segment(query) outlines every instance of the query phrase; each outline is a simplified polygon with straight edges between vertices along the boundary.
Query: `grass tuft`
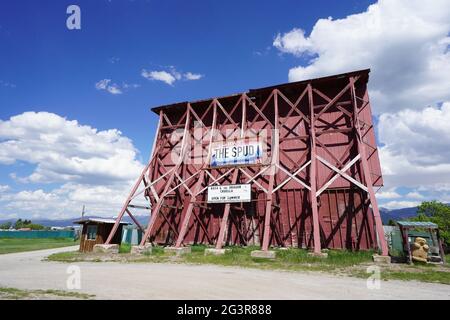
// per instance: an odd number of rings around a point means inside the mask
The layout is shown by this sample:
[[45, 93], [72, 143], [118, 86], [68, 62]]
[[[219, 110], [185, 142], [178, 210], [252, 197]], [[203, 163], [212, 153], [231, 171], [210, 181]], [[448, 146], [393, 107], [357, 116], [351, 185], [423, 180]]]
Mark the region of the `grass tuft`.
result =
[[427, 271], [415, 272], [389, 272], [391, 271], [381, 273], [381, 279], [386, 280], [397, 280], [410, 281], [412, 280], [426, 282], [440, 283], [450, 285], [450, 272], [431, 270], [425, 270]]
[[0, 299], [9, 299], [13, 300], [22, 299], [35, 299], [50, 298], [55, 299], [65, 297], [63, 298], [84, 299], [91, 299], [95, 297], [95, 295], [77, 292], [68, 291], [51, 289], [45, 290], [25, 290], [14, 288], [4, 287], [0, 287]]
[[130, 253], [131, 251], [131, 244], [124, 243], [119, 246], [119, 253]]

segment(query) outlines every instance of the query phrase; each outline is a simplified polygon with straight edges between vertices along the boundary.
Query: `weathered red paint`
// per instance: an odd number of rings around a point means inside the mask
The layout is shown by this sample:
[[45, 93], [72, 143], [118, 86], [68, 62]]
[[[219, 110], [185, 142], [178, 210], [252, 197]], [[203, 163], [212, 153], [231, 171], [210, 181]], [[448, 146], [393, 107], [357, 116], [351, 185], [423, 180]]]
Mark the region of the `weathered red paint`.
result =
[[[148, 167], [137, 183], [144, 186], [143, 192], [133, 189], [125, 204], [124, 209], [140, 194], [145, 195], [152, 208], [152, 215], [142, 242], [150, 241], [168, 245], [180, 246], [195, 243], [206, 243], [220, 248], [226, 244], [248, 245], [257, 244], [267, 251], [270, 246], [312, 247], [317, 253], [323, 248], [369, 249], [377, 246], [377, 232], [383, 255], [387, 250], [373, 188], [383, 185], [367, 89], [369, 69], [349, 73], [253, 90], [237, 95], [159, 107], [152, 110], [160, 115], [160, 121]], [[238, 167], [213, 168], [209, 166], [211, 144], [223, 137], [229, 139], [248, 139], [250, 130], [258, 134], [266, 129], [268, 161], [257, 165], [242, 165]], [[216, 182], [220, 184], [252, 183], [253, 202], [237, 204], [207, 204], [206, 199], [206, 187]], [[203, 149], [203, 156], [199, 158], [193, 151], [197, 147]], [[117, 224], [127, 210], [123, 209], [120, 213]], [[198, 137], [190, 139], [196, 127]], [[182, 158], [172, 157], [174, 152]], [[275, 175], [264, 175], [273, 171]]]

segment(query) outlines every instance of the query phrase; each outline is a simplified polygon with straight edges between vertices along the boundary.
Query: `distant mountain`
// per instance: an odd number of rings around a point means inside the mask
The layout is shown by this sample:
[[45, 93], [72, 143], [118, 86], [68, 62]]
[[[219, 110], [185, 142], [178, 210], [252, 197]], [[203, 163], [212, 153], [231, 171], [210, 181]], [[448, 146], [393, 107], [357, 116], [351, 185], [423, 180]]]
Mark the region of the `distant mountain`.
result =
[[[390, 219], [398, 221], [408, 219], [417, 215], [418, 207], [412, 207], [408, 208], [395, 209], [391, 210], [384, 208], [380, 208], [380, 213], [382, 218], [383, 224], [387, 224]], [[32, 219], [32, 222], [43, 225], [49, 227], [63, 227], [70, 226], [74, 225], [73, 221], [79, 220], [81, 217], [76, 217], [69, 219], [60, 219], [56, 220], [44, 219]], [[139, 223], [145, 226], [148, 222], [148, 216], [135, 216]], [[128, 215], [124, 215], [123, 221], [133, 223], [132, 219]], [[6, 219], [4, 220], [0, 220], [0, 224], [9, 221], [13, 223], [18, 219]], [[98, 216], [85, 216], [85, 218], [98, 218]], [[111, 217], [107, 217], [110, 219], [116, 219]]]
[[417, 215], [417, 213], [418, 207], [410, 207], [408, 208], [395, 209], [391, 210], [384, 208], [380, 208], [380, 212], [383, 223], [383, 224], [387, 224], [391, 219], [396, 221], [409, 219]]
[[[49, 219], [31, 219], [33, 223], [40, 224], [47, 227], [63, 227], [76, 225], [73, 222], [82, 218], [80, 217], [75, 217], [70, 219], [57, 219], [53, 220]], [[138, 221], [141, 225], [146, 225], [148, 221], [148, 216], [135, 216]], [[0, 220], [0, 224], [8, 222], [15, 223], [17, 219], [3, 219], [5, 220]], [[123, 221], [133, 223], [132, 219], [128, 215], [124, 216]], [[99, 218], [99, 216], [86, 216], [83, 218]], [[110, 219], [116, 219], [113, 217], [107, 217], [106, 218]]]

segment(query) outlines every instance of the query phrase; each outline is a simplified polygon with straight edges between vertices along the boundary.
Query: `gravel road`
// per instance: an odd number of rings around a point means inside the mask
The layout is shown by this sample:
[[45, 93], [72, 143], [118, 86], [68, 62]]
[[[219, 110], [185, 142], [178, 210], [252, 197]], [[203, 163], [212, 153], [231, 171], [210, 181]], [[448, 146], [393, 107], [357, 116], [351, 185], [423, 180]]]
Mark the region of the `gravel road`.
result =
[[353, 299], [450, 299], [450, 285], [415, 282], [391, 281], [381, 281], [379, 289], [368, 289], [364, 279], [337, 276], [319, 273], [271, 271], [204, 265], [203, 266], [168, 264], [127, 263], [107, 262], [102, 263], [88, 262], [81, 262], [73, 264], [43, 261], [45, 257], [53, 253], [75, 250], [79, 247], [67, 247], [54, 249], [0, 255], [0, 287], [12, 287], [22, 289], [54, 289], [67, 290], [68, 267], [75, 265], [80, 268], [81, 280], [80, 292], [95, 294], [97, 299]]

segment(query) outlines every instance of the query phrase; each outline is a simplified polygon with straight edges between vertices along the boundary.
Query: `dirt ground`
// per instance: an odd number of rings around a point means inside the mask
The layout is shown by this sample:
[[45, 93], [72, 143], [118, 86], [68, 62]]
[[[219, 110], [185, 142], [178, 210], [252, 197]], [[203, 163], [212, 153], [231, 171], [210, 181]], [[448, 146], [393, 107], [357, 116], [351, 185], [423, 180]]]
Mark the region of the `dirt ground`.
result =
[[314, 272], [293, 272], [261, 270], [205, 265], [164, 264], [103, 262], [88, 262], [66, 263], [43, 261], [46, 256], [54, 253], [77, 249], [77, 247], [55, 249], [0, 255], [0, 287], [9, 287], [27, 290], [47, 289], [68, 290], [67, 285], [68, 278], [73, 274], [73, 265], [80, 270], [81, 289], [72, 290], [78, 292], [92, 294], [98, 299], [353, 299], [450, 299], [450, 286], [441, 284], [427, 283], [412, 281], [381, 281], [379, 289], [368, 289], [366, 279], [362, 279]]

